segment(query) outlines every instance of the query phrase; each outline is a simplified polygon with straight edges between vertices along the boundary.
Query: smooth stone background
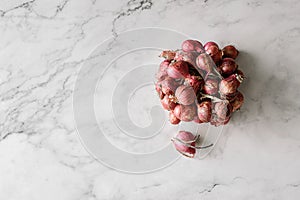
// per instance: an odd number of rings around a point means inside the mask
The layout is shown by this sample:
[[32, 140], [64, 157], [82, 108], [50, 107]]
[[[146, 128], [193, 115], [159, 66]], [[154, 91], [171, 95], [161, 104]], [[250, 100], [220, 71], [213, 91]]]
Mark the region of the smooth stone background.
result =
[[[300, 74], [298, 53], [300, 49], [300, 2], [295, 0], [277, 1], [183, 1], [178, 0], [168, 1], [120, 1], [38, 0], [26, 1], [18, 0], [8, 1], [0, 1], [0, 169], [0, 199], [12, 200], [19, 199], [25, 200], [46, 199], [66, 200], [83, 199], [93, 200], [98, 199], [181, 199], [265, 199], [298, 199], [300, 195], [300, 178], [299, 169], [300, 137], [299, 133], [300, 107], [299, 98]], [[248, 77], [241, 89], [246, 96], [246, 101], [240, 112], [235, 114], [231, 122], [224, 131], [220, 141], [210, 156], [203, 160], [181, 159], [171, 166], [155, 173], [140, 175], [125, 174], [108, 169], [93, 159], [82, 146], [76, 132], [72, 107], [72, 96], [76, 77], [81, 65], [95, 47], [104, 40], [128, 29], [154, 26], [173, 29], [186, 34], [203, 42], [214, 40], [222, 46], [228, 44], [235, 44], [241, 52], [238, 62]]]

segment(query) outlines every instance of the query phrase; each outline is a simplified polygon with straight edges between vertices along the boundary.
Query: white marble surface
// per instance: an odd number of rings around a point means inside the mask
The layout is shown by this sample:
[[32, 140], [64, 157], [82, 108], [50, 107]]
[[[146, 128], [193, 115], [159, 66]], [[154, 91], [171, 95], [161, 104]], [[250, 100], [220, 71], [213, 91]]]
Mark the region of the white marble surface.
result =
[[[59, 200], [150, 199], [208, 199], [231, 199], [276, 199], [295, 200], [300, 198], [300, 163], [299, 159], [300, 149], [299, 123], [300, 119], [300, 78], [299, 58], [300, 44], [300, 4], [298, 0], [266, 1], [259, 0], [247, 1], [205, 1], [185, 1], [181, 0], [163, 1], [128, 1], [112, 0], [108, 1], [50, 0], [5, 0], [0, 2], [0, 179], [0, 199], [11, 200], [20, 200], [55, 199]], [[233, 42], [242, 52], [238, 62], [247, 73], [248, 78], [241, 90], [247, 97], [244, 107], [234, 118], [224, 131], [220, 141], [210, 156], [203, 160], [180, 159], [172, 166], [154, 173], [139, 175], [125, 174], [108, 169], [93, 159], [82, 146], [77, 135], [73, 118], [72, 101], [73, 88], [80, 66], [94, 48], [105, 39], [127, 29], [153, 26], [173, 29], [205, 42], [212, 39], [223, 45]]]

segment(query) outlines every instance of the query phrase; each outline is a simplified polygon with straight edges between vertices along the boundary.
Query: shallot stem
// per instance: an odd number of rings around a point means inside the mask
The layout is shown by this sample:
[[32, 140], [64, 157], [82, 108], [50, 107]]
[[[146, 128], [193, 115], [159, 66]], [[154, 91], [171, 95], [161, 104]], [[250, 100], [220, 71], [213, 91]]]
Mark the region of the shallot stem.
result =
[[201, 99], [206, 98], [208, 98], [214, 101], [215, 102], [219, 102], [226, 101], [228, 100], [223, 100], [213, 96], [206, 94], [201, 93], [202, 96]]
[[192, 140], [187, 141], [183, 141], [177, 138], [172, 138], [171, 141], [174, 141], [175, 140], [180, 142], [184, 144], [192, 143], [197, 141], [199, 139], [200, 135], [196, 135], [194, 139]]
[[169, 95], [170, 102], [171, 101], [175, 103], [178, 103], [178, 99], [173, 95]]
[[171, 141], [177, 141], [183, 144], [188, 147], [196, 149], [203, 149], [208, 148], [214, 145], [212, 144], [202, 147], [203, 146], [196, 146], [196, 147], [189, 144], [193, 142], [194, 142], [198, 139], [200, 135], [197, 135], [194, 140], [190, 141], [183, 141], [177, 138], [172, 138]]
[[203, 149], [208, 148], [214, 145], [212, 144], [205, 146], [194, 147], [197, 149]]
[[245, 78], [238, 74], [234, 74], [236, 75], [236, 78], [241, 84]]

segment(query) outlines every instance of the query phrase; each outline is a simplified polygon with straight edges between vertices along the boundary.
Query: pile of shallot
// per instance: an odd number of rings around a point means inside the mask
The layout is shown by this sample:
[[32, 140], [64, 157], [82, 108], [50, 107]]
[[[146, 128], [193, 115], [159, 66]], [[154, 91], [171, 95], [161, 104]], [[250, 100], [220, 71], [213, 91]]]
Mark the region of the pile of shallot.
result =
[[[156, 79], [155, 88], [159, 96], [163, 108], [169, 111], [169, 121], [173, 124], [178, 124], [182, 121], [186, 122], [207, 123], [216, 126], [224, 125], [228, 123], [232, 115], [232, 113], [240, 109], [244, 101], [244, 96], [238, 89], [244, 78], [244, 74], [239, 68], [235, 60], [240, 52], [232, 45], [225, 46], [222, 50], [215, 42], [208, 42], [203, 46], [198, 40], [187, 40], [182, 43], [180, 50], [166, 50], [162, 52], [160, 56], [165, 59], [161, 63], [158, 71], [156, 75]], [[195, 149], [200, 148], [194, 145], [198, 137], [184, 131], [177, 134], [179, 135], [184, 134], [185, 138], [180, 138], [176, 137], [172, 139], [176, 149], [181, 153], [193, 157]]]

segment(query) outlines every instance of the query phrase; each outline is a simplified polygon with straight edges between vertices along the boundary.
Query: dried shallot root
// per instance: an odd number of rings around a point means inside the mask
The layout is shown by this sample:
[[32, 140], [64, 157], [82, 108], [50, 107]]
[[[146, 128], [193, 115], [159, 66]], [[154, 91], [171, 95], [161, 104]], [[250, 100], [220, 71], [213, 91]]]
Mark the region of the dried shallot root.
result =
[[[170, 123], [176, 125], [182, 122], [191, 122], [199, 124], [206, 123], [216, 126], [226, 125], [230, 121], [232, 114], [241, 108], [244, 102], [244, 95], [238, 89], [245, 78], [244, 74], [236, 61], [239, 52], [234, 45], [228, 45], [222, 48], [215, 42], [211, 41], [204, 44], [196, 40], [188, 39], [181, 44], [181, 49], [177, 50], [166, 50], [162, 52], [160, 56], [163, 60], [160, 64], [156, 76], [155, 89], [161, 102], [163, 108], [169, 112], [169, 119]], [[176, 137], [172, 139], [176, 149], [181, 153], [189, 157], [193, 157], [197, 148], [195, 141], [195, 136], [191, 133], [182, 131]]]

